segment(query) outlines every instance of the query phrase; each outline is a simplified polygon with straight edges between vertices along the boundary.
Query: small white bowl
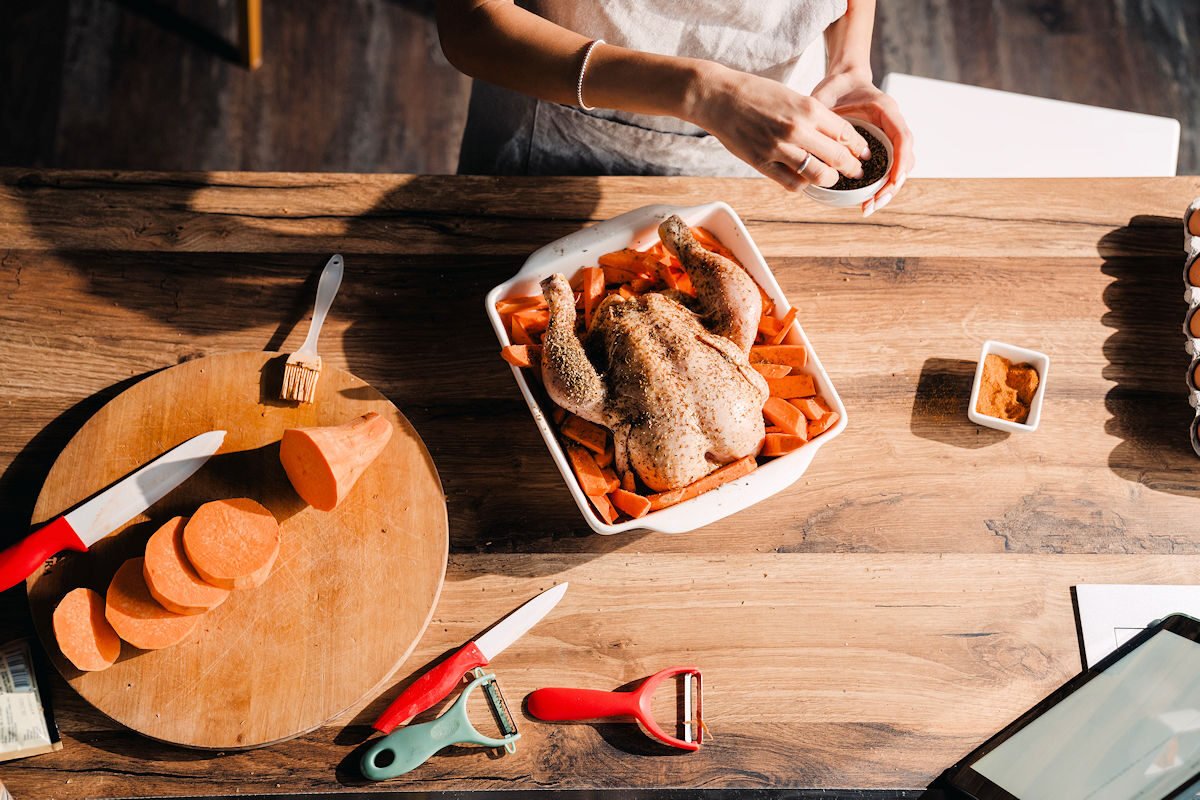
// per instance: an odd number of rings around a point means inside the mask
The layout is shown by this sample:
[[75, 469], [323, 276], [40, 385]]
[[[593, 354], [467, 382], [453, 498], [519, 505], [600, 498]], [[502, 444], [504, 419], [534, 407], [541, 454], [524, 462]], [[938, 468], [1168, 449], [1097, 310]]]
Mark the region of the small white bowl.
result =
[[850, 207], [859, 206], [874, 196], [885, 183], [893, 166], [894, 151], [891, 141], [877, 126], [858, 118], [846, 117], [848, 121], [867, 130], [883, 144], [888, 156], [888, 169], [880, 179], [866, 186], [852, 190], [836, 190], [812, 184], [807, 185], [803, 191], [809, 197], [822, 204], [833, 207]]
[[[588, 525], [599, 534], [614, 534], [637, 529], [678, 534], [708, 525], [778, 493], [799, 480], [822, 447], [838, 436], [847, 426], [847, 410], [801, 325], [795, 322], [783, 342], [806, 346], [809, 362], [802, 372], [813, 377], [819, 393], [840, 417], [831, 429], [794, 451], [763, 464], [747, 476], [688, 500], [642, 517], [609, 525], [598, 518], [583, 490], [559, 442], [555, 427], [546, 417], [522, 368], [510, 367], [553, 460]], [[691, 207], [656, 205], [642, 207], [586, 228], [547, 245], [532, 254], [515, 276], [490, 290], [485, 300], [486, 312], [501, 345], [510, 345], [509, 332], [494, 305], [501, 298], [540, 293], [539, 280], [559, 271], [570, 277], [582, 267], [596, 265], [599, 255], [627, 247], [643, 249], [659, 240], [657, 226], [666, 217], [677, 213], [689, 226], [704, 226], [728, 247], [775, 304], [776, 313], [785, 313], [792, 307], [738, 215], [724, 201]]]
[[[1009, 432], [1032, 432], [1038, 428], [1043, 401], [1050, 359], [1048, 355], [1040, 352], [988, 339], [983, 344], [973, 383], [968, 414], [971, 421], [982, 426]], [[1039, 378], [1038, 387], [1031, 402], [1029, 416], [1024, 424], [982, 414], [977, 409], [985, 359], [992, 354], [1009, 359], [1013, 364], [1029, 363], [1037, 370]]]

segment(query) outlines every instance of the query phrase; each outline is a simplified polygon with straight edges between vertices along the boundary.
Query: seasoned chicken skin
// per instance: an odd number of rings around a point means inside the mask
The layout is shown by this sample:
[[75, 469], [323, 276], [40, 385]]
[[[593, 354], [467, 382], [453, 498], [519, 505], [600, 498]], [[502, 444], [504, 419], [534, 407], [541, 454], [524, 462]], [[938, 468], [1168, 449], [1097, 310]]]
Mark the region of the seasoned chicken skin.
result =
[[628, 301], [614, 294], [601, 303], [582, 341], [575, 331], [576, 317], [574, 295], [565, 277], [558, 273], [541, 282], [551, 316], [543, 339], [542, 374], [549, 397], [568, 411], [610, 429], [614, 434], [616, 467], [623, 472], [631, 467], [651, 490], [662, 491], [691, 484], [721, 465], [757, 452], [765, 433], [761, 409], [769, 393], [764, 378], [749, 365], [748, 356], [761, 311], [761, 300], [752, 279], [737, 265], [700, 247], [679, 217], [671, 217], [659, 228], [664, 242], [679, 258], [698, 293], [690, 309], [666, 293], [649, 293]]

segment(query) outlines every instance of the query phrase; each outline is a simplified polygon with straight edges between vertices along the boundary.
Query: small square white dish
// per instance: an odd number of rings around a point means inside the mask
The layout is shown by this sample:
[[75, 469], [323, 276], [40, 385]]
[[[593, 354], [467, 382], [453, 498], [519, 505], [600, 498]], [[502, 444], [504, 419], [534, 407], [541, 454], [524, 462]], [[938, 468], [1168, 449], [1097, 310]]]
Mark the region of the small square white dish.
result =
[[[510, 333], [496, 309], [497, 300], [540, 293], [540, 280], [559, 271], [569, 278], [584, 266], [595, 266], [600, 255], [624, 248], [646, 249], [659, 240], [657, 227], [664, 218], [676, 213], [690, 226], [703, 226], [728, 247], [775, 304], [776, 314], [784, 314], [792, 307], [737, 214], [724, 201], [691, 207], [656, 205], [642, 207], [584, 229], [545, 246], [533, 253], [515, 276], [492, 289], [485, 298], [485, 310], [502, 347], [511, 344]], [[635, 529], [678, 534], [700, 528], [755, 504], [787, 488], [803, 475], [820, 448], [840, 434], [847, 426], [847, 412], [802, 327], [795, 322], [783, 342], [806, 346], [809, 362], [802, 372], [813, 376], [818, 392], [840, 417], [832, 428], [798, 449], [763, 464], [747, 476], [688, 500], [636, 519], [608, 525], [597, 516], [579, 484], [548, 416], [544, 413], [522, 368], [511, 369], [553, 460], [588, 525], [599, 534], [615, 534]]]
[[[971, 421], [982, 426], [1009, 432], [1031, 432], [1036, 430], [1039, 426], [1050, 360], [1049, 356], [1041, 352], [989, 339], [983, 343], [972, 386], [968, 416]], [[1021, 423], [1002, 419], [980, 413], [977, 408], [986, 356], [994, 354], [1009, 359], [1013, 364], [1030, 363], [1038, 372], [1038, 387], [1030, 405], [1030, 410], [1026, 423]]]

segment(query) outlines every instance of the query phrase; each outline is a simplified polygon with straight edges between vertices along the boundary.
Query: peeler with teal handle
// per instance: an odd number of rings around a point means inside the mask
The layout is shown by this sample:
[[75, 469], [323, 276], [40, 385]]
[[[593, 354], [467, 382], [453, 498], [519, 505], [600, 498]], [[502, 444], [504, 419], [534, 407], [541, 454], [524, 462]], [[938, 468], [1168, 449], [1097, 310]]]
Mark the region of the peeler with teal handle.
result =
[[[364, 754], [361, 761], [361, 772], [367, 779], [377, 781], [398, 777], [417, 768], [440, 750], [455, 744], [473, 744], [491, 748], [503, 748], [510, 753], [515, 752], [515, 743], [520, 735], [497, 684], [495, 675], [476, 668], [473, 673], [475, 677], [449, 709], [432, 721], [400, 728], [375, 742]], [[503, 734], [501, 738], [489, 737], [479, 732], [468, 718], [467, 701], [471, 693], [480, 686], [484, 691], [493, 714]]]

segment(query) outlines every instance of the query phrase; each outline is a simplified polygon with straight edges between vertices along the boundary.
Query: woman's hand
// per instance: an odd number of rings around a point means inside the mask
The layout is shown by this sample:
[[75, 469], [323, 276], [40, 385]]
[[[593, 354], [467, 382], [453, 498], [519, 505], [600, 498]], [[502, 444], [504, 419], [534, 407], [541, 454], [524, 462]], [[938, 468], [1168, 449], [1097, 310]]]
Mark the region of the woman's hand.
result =
[[733, 154], [792, 192], [811, 182], [828, 188], [836, 183], [840, 173], [854, 179], [863, 175], [862, 161], [868, 154], [867, 142], [851, 125], [815, 98], [799, 94], [776, 81], [712, 64], [698, 76], [695, 87], [684, 104], [683, 117], [710, 132]]
[[862, 209], [865, 217], [885, 207], [903, 185], [915, 161], [913, 138], [895, 100], [875, 87], [868, 73], [848, 71], [829, 75], [814, 89], [813, 97], [838, 114], [860, 117], [879, 127], [891, 141], [894, 151], [894, 161], [887, 180], [874, 197], [863, 204]]

